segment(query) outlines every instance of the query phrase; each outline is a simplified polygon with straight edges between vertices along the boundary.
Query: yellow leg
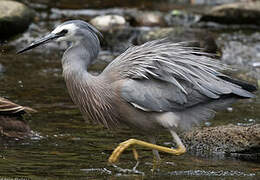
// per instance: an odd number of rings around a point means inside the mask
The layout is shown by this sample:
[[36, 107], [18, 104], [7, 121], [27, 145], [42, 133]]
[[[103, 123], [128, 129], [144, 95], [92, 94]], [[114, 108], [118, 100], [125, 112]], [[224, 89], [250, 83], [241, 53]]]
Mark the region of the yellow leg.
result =
[[138, 157], [139, 157], [137, 152], [135, 148], [132, 149], [135, 160], [138, 161]]
[[123, 142], [114, 150], [112, 154], [109, 158], [109, 163], [114, 163], [118, 160], [120, 156], [123, 151], [131, 146], [136, 145], [138, 145], [152, 149], [155, 149], [164, 152], [176, 155], [179, 155], [185, 153], [186, 151], [185, 147], [182, 145], [181, 147], [179, 144], [178, 148], [174, 149], [153, 144], [145, 142], [146, 141], [142, 141], [135, 139], [130, 139], [128, 140]]

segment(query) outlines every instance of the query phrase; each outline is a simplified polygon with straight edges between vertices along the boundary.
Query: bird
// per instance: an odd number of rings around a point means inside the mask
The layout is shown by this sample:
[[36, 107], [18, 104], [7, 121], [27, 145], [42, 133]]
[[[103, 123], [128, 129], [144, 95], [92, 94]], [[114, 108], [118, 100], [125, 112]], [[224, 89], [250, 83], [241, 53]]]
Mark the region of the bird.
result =
[[22, 139], [28, 136], [29, 135], [31, 130], [28, 124], [25, 120], [23, 120], [21, 116], [26, 113], [32, 113], [37, 112], [37, 111], [29, 107], [19, 105], [5, 98], [1, 97], [0, 98], [0, 135], [5, 137]]
[[[114, 150], [108, 159], [109, 163], [115, 164], [123, 152], [128, 148], [132, 149], [134, 157], [137, 161], [139, 157], [135, 146], [140, 146], [152, 149], [152, 153], [157, 161], [161, 160], [159, 153], [160, 151], [176, 155], [180, 155], [186, 152], [186, 148], [179, 137], [176, 132], [179, 129], [188, 130], [194, 125], [214, 117], [216, 111], [232, 103], [238, 99], [243, 99], [256, 97], [253, 91], [258, 90], [255, 86], [243, 81], [238, 80], [224, 74], [223, 71], [229, 69], [229, 67], [216, 60], [211, 56], [195, 48], [187, 46], [185, 42], [180, 42], [174, 43], [164, 39], [153, 40], [137, 46], [131, 46], [124, 52], [113, 60], [99, 75], [93, 75], [88, 72], [88, 67], [95, 62], [101, 48], [100, 42], [103, 36], [94, 26], [82, 20], [70, 20], [64, 22], [56, 27], [50, 33], [17, 52], [19, 54], [51, 41], [62, 42], [62, 41], [69, 42], [70, 46], [65, 51], [62, 57], [62, 73], [70, 96], [81, 112], [85, 120], [102, 125], [111, 130], [120, 128], [122, 126], [127, 126], [146, 137], [147, 141], [135, 139], [131, 138], [119, 144]], [[159, 133], [164, 131], [170, 132], [176, 144], [176, 149], [157, 145], [156, 138]]]

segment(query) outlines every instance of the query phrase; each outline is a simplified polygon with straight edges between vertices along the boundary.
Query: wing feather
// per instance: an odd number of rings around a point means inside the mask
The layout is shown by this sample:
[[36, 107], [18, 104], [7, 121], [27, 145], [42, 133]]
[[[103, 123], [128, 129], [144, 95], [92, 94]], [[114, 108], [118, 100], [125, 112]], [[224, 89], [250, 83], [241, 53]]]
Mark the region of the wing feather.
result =
[[135, 105], [135, 107], [142, 107], [143, 109], [155, 111], [159, 112], [176, 111], [182, 110], [200, 103], [212, 100], [218, 99], [224, 95], [233, 93], [234, 94], [243, 97], [255, 97], [252, 93], [248, 92], [238, 85], [226, 81], [221, 77], [226, 76], [218, 71], [229, 69], [228, 67], [215, 60], [209, 56], [203, 56], [208, 54], [192, 48], [185, 46], [185, 43], [174, 43], [170, 42], [165, 39], [151, 41], [139, 46], [133, 46], [129, 48], [112, 62], [107, 67], [103, 72], [104, 76], [107, 73], [113, 73], [114, 76], [117, 76], [118, 80], [126, 80], [121, 89], [121, 95], [126, 101]]

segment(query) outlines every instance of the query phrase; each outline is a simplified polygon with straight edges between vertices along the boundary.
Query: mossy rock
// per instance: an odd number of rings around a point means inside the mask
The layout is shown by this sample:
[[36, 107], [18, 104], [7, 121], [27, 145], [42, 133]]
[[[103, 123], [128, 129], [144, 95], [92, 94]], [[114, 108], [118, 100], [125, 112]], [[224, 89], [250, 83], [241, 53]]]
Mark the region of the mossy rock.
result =
[[34, 17], [34, 11], [33, 11], [23, 4], [15, 1], [0, 0], [0, 38], [2, 39], [6, 39], [10, 37], [11, 36], [24, 31], [28, 28], [29, 25], [32, 21]]
[[253, 1], [249, 2], [238, 2], [225, 4], [213, 7], [213, 8], [208, 10], [205, 14], [203, 14], [200, 20], [203, 21], [214, 21], [223, 24], [247, 24], [260, 25], [260, 2], [258, 1]]
[[229, 125], [213, 127], [195, 128], [192, 131], [186, 132], [181, 135], [182, 139], [188, 150], [188, 151], [203, 155], [203, 154], [207, 153], [212, 154], [225, 154], [229, 156], [237, 157], [238, 158], [250, 160], [255, 159], [253, 160], [259, 161], [260, 155], [260, 124], [251, 125], [247, 126], [240, 126], [229, 124]]

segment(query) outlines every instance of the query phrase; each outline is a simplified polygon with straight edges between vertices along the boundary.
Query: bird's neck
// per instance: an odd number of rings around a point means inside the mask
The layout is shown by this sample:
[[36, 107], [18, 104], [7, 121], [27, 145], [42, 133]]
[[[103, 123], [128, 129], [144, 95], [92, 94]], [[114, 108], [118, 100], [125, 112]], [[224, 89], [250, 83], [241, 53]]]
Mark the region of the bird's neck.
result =
[[107, 81], [102, 78], [102, 76], [94, 76], [89, 73], [85, 67], [89, 66], [88, 65], [88, 61], [82, 61], [79, 57], [75, 57], [76, 61], [75, 63], [73, 59], [70, 63], [64, 60], [63, 65], [63, 74], [66, 84], [69, 93], [73, 101], [78, 107], [83, 115], [84, 119], [88, 121], [90, 120], [96, 123], [102, 124], [107, 127], [114, 126], [118, 121], [118, 116], [113, 108], [117, 106], [111, 99], [115, 97], [115, 95], [111, 89], [109, 89], [109, 85]]
[[93, 80], [94, 81], [95, 77], [89, 73], [88, 73], [87, 69], [90, 64], [91, 64], [92, 60], [95, 56], [91, 51], [91, 50], [80, 44], [74, 44], [69, 48], [67, 49], [63, 55], [62, 62], [63, 72], [63, 76], [70, 94], [71, 94], [73, 100], [73, 96], [72, 93], [74, 93], [81, 89], [83, 83], [86, 87], [88, 87], [88, 84], [92, 84]]
[[112, 104], [111, 98], [115, 97], [114, 96], [113, 91], [109, 89], [108, 83], [99, 76], [94, 76], [87, 72], [87, 68], [93, 61], [96, 57], [98, 53], [97, 48], [92, 48], [84, 46], [81, 44], [76, 45], [72, 45], [64, 54], [62, 59], [63, 73], [64, 78], [70, 95], [74, 103], [78, 106], [82, 113], [85, 118], [89, 118], [93, 121], [104, 125], [108, 127], [116, 123], [118, 118], [113, 109], [116, 106]]
[[87, 73], [87, 69], [89, 65], [93, 63], [97, 56], [99, 52], [100, 47], [99, 44], [89, 43], [85, 43], [87, 40], [88, 39], [84, 40], [84, 39], [80, 41], [75, 43], [74, 43], [64, 52], [62, 60], [63, 72], [64, 73]]

